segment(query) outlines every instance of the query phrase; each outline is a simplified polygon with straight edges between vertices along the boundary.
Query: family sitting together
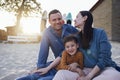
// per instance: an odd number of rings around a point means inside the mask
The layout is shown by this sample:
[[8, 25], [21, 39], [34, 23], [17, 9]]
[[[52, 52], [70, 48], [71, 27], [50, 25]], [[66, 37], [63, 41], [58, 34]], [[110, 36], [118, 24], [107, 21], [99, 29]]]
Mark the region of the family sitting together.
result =
[[[111, 55], [111, 46], [108, 39], [107, 38], [106, 32], [102, 29], [95, 28], [92, 26], [93, 22], [93, 18], [92, 14], [88, 11], [80, 11], [77, 15], [75, 20], [74, 21], [74, 28], [72, 25], [64, 24], [63, 23], [62, 15], [60, 11], [56, 9], [50, 11], [49, 16], [48, 14], [50, 26], [44, 30], [41, 41], [40, 46], [39, 56], [38, 57], [37, 68], [34, 70], [29, 74], [16, 79], [17, 80], [120, 80], [120, 67], [112, 60]], [[49, 49], [50, 47], [55, 57], [55, 60], [50, 62], [47, 62], [47, 60], [49, 53]]]

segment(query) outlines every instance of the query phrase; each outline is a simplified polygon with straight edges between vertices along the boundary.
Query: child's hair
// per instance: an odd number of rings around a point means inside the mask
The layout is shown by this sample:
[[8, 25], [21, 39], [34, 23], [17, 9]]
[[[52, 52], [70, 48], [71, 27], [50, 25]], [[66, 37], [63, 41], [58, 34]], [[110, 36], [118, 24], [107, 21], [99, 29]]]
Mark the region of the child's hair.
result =
[[72, 41], [74, 41], [77, 45], [78, 41], [77, 37], [73, 36], [75, 35], [70, 35], [65, 37], [63, 43], [64, 41], [64, 46], [67, 42]]

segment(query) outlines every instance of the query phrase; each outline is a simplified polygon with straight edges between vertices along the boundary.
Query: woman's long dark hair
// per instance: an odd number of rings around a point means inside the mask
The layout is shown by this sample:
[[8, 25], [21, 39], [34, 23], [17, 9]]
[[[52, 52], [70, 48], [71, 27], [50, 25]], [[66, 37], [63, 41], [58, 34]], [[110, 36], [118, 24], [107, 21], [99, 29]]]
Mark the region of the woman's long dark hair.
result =
[[88, 49], [89, 47], [90, 42], [93, 37], [93, 27], [92, 29], [93, 18], [92, 14], [88, 11], [80, 11], [80, 13], [83, 17], [86, 16], [87, 16], [87, 20], [85, 21], [84, 30], [83, 28], [84, 31], [79, 33], [80, 35], [81, 45], [83, 49]]

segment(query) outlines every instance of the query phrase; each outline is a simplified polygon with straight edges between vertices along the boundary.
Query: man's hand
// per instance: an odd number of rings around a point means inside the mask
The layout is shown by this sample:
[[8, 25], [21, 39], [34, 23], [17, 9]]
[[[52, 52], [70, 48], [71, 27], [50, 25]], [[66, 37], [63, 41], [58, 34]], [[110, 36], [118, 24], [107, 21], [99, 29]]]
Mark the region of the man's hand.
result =
[[42, 68], [38, 69], [37, 68], [33, 70], [30, 72], [29, 73], [29, 74], [38, 73], [41, 75], [46, 74], [49, 70], [47, 67], [46, 68]]
[[37, 68], [33, 69], [32, 71], [28, 72], [28, 74], [32, 74], [36, 72], [37, 70]]
[[42, 68], [37, 70], [38, 71], [34, 71], [40, 73], [40, 75], [46, 74], [49, 70], [47, 67], [46, 68]]

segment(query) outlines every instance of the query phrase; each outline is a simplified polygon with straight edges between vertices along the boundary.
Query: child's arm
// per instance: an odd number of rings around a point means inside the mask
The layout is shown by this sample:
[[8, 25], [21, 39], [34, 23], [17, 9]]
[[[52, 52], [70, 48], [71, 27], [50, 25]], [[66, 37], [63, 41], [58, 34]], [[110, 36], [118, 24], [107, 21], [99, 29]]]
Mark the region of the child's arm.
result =
[[65, 51], [63, 51], [60, 64], [60, 69], [63, 69], [68, 70], [69, 69], [69, 65], [67, 63], [67, 52]]
[[83, 55], [80, 51], [78, 57], [79, 58], [79, 62], [78, 62], [80, 69], [83, 69], [83, 64], [84, 66], [83, 61]]
[[76, 56], [76, 58], [78, 61], [79, 62], [75, 62], [69, 65], [70, 67], [70, 69], [69, 70], [74, 72], [78, 66], [80, 69], [83, 69], [83, 56], [81, 52], [78, 52]]
[[80, 65], [79, 64], [75, 62], [70, 64], [69, 65], [69, 70], [75, 72], [73, 71], [77, 69], [76, 68]]

